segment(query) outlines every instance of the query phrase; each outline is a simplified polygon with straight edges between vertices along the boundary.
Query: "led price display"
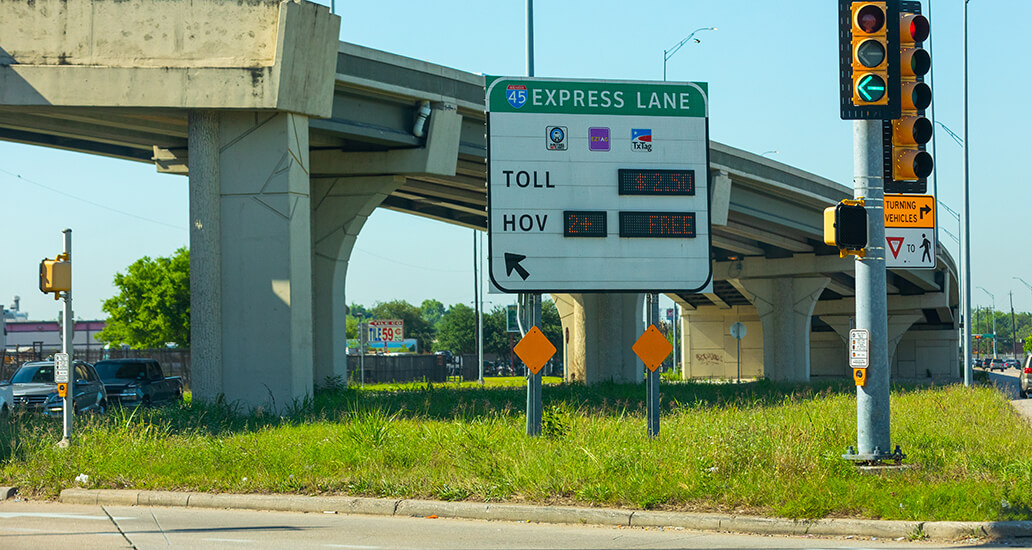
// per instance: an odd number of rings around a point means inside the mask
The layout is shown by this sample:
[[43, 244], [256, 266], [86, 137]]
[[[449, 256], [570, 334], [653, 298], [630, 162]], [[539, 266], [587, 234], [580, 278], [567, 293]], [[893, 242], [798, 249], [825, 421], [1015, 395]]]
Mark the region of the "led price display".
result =
[[607, 213], [604, 211], [564, 211], [564, 237], [607, 237]]
[[667, 238], [694, 238], [696, 233], [694, 212], [620, 212], [620, 237]]
[[683, 195], [691, 196], [695, 194], [695, 185], [694, 170], [629, 169], [618, 169], [619, 195]]

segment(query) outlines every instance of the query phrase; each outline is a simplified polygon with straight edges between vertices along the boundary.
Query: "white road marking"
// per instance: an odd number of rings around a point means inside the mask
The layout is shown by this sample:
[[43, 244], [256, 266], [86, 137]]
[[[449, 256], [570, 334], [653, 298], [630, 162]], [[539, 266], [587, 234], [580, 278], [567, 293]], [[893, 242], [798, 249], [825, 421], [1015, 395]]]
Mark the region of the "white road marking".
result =
[[104, 521], [109, 521], [110, 519], [121, 520], [132, 520], [138, 518], [132, 517], [116, 517], [110, 518], [107, 516], [95, 516], [72, 514], [46, 513], [7, 512], [0, 512], [0, 519], [10, 519], [26, 517], [46, 518], [67, 519], [95, 520]]
[[4, 531], [27, 532], [41, 532], [41, 529], [22, 528], [8, 527], [0, 527], [0, 530]]
[[245, 543], [252, 543], [256, 542], [255, 540], [243, 539], [237, 539], [215, 538], [205, 538], [201, 540], [212, 542], [222, 542]]

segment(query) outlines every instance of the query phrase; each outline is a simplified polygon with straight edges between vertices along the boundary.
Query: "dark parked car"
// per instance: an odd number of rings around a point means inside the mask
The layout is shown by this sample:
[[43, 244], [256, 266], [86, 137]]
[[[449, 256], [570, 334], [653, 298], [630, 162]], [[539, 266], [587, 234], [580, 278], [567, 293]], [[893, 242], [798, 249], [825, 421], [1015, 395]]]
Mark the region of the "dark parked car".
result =
[[[63, 410], [63, 399], [57, 394], [57, 385], [54, 379], [54, 361], [41, 361], [25, 363], [17, 370], [11, 380], [14, 402], [16, 407], [39, 410], [51, 415], [60, 415]], [[90, 364], [74, 360], [74, 409], [76, 413], [89, 411], [103, 413], [107, 406], [107, 396], [104, 386], [96, 372]]]
[[165, 377], [160, 364], [153, 359], [139, 358], [100, 360], [95, 366], [106, 388], [107, 393], [112, 402], [127, 406], [142, 405], [146, 406], [169, 402], [182, 401], [183, 385], [180, 377]]

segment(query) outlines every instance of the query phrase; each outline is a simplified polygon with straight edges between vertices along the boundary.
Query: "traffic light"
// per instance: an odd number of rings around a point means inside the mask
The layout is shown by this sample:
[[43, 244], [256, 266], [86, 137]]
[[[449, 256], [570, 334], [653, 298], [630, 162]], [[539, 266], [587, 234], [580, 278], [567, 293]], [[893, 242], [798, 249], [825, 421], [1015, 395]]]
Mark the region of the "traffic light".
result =
[[885, 193], [911, 193], [924, 194], [927, 190], [927, 178], [933, 171], [933, 158], [926, 150], [926, 144], [932, 139], [933, 123], [923, 115], [932, 102], [932, 89], [923, 81], [931, 66], [930, 54], [920, 46], [929, 37], [930, 27], [928, 19], [920, 13], [920, 2], [904, 1], [900, 3], [899, 21], [900, 35], [900, 71], [901, 115], [897, 119], [883, 122], [883, 142], [886, 152], [884, 165]]
[[898, 10], [899, 0], [862, 1], [852, 0], [839, 0], [840, 28], [840, 114], [842, 119], [891, 119], [900, 116], [900, 100], [898, 91], [900, 75], [899, 59], [894, 53], [899, 49]]
[[71, 289], [71, 263], [66, 260], [63, 254], [54, 259], [45, 259], [41, 261], [39, 267], [40, 275], [39, 288], [44, 293], [55, 293], [55, 299], [59, 299], [59, 293], [63, 291], [67, 291]]
[[868, 220], [863, 198], [853, 200], [844, 200], [834, 206], [826, 208], [824, 212], [824, 239], [826, 244], [840, 248], [840, 258], [852, 254], [861, 257], [865, 257], [865, 248], [868, 242]]

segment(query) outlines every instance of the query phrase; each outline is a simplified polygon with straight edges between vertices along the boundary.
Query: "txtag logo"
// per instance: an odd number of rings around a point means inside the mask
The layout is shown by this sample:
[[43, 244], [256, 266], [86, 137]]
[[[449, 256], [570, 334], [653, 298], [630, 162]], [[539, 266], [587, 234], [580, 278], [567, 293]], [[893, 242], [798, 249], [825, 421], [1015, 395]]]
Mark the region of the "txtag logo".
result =
[[563, 126], [548, 126], [546, 129], [546, 149], [552, 151], [563, 151], [567, 150], [567, 128]]
[[631, 129], [631, 150], [637, 152], [652, 152], [652, 129]]
[[590, 127], [588, 132], [589, 146], [589, 151], [610, 151], [610, 129], [607, 127]]

